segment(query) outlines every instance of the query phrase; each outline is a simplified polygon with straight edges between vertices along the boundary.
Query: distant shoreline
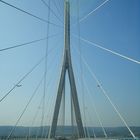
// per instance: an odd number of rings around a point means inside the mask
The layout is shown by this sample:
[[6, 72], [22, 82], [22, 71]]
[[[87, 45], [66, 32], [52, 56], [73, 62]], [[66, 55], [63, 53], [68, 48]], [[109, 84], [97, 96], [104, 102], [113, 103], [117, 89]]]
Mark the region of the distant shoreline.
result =
[[[35, 137], [38, 132], [38, 137], [40, 137], [41, 132], [41, 128], [43, 127], [32, 127], [22, 126], [18, 126], [17, 125], [16, 130], [13, 134], [12, 137], [24, 137], [28, 136], [30, 130], [30, 135], [31, 137]], [[105, 130], [109, 138], [110, 137], [131, 137], [131, 136], [129, 132], [126, 127], [125, 127], [119, 126], [121, 127], [104, 127]], [[101, 127], [87, 127], [88, 131], [89, 131], [89, 135], [92, 137], [94, 137], [93, 134], [93, 129], [96, 135], [96, 137], [104, 137], [104, 135]], [[12, 129], [14, 127], [12, 126], [0, 126], [0, 135], [1, 139], [3, 137], [7, 137]], [[58, 126], [57, 132], [58, 134], [62, 133], [61, 130], [64, 130], [64, 133], [67, 135], [71, 135], [72, 129], [76, 129], [76, 127], [74, 128], [70, 126], [64, 126], [66, 127]], [[140, 137], [140, 127], [138, 126], [132, 126], [130, 127], [133, 132], [136, 136], [136, 137]], [[46, 135], [48, 134], [49, 126], [44, 126], [43, 128], [46, 133], [44, 134]]]

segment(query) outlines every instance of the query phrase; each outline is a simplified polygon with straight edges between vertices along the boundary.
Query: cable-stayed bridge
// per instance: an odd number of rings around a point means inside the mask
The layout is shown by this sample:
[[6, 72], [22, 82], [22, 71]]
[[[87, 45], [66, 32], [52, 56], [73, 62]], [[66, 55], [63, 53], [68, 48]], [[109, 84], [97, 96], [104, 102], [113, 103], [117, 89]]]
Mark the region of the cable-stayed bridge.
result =
[[[8, 89], [0, 98], [1, 110], [3, 107], [3, 112], [11, 112], [7, 119], [2, 118], [2, 125], [7, 125], [12, 126], [5, 130], [4, 134], [1, 139], [68, 139], [138, 139], [138, 137], [130, 126], [123, 114], [118, 107], [113, 101], [104, 87], [104, 85], [98, 78], [98, 77], [88, 62], [81, 47], [84, 43], [91, 47], [101, 50], [121, 60], [139, 67], [140, 61], [118, 52], [93, 42], [81, 36], [82, 32], [81, 23], [88, 19], [91, 15], [96, 13], [101, 8], [110, 3], [111, 0], [106, 0], [102, 2], [84, 16], [80, 18], [80, 0], [73, 2], [69, 0], [60, 1], [50, 0], [42, 0], [38, 1], [47, 9], [47, 18], [43, 18], [29, 11], [23, 9], [7, 1], [0, 0], [1, 6], [13, 9], [17, 12], [27, 15], [27, 16], [39, 21], [45, 23], [46, 27], [45, 34], [46, 32], [46, 37], [36, 39], [0, 49], [1, 54], [7, 52], [13, 51], [17, 49], [23, 49], [30, 45], [32, 46], [45, 40], [45, 47], [34, 50], [28, 50], [36, 54], [30, 57], [31, 60], [37, 57], [37, 53], [39, 50], [43, 52], [43, 56], [25, 73]], [[95, 94], [97, 91], [104, 96], [105, 101], [112, 109], [108, 116], [111, 122], [114, 122], [110, 118], [111, 115], [115, 116], [114, 121], [118, 122], [118, 119], [121, 123], [117, 126], [121, 124], [124, 128], [120, 130], [123, 134], [115, 135], [115, 131], [111, 132], [105, 124], [105, 119], [109, 119], [102, 114], [97, 107], [96, 102], [96, 95], [93, 95], [93, 91]], [[25, 84], [25, 82], [28, 78], [36, 69], [41, 68], [44, 61], [43, 70], [39, 69], [40, 74], [35, 73], [33, 80], [29, 79], [30, 83]], [[16, 97], [17, 92], [21, 92], [20, 91], [28, 93], [26, 103], [19, 101], [19, 98], [24, 98], [23, 95]], [[107, 108], [102, 104], [103, 98], [99, 103], [105, 112]], [[15, 122], [10, 125], [11, 123], [12, 115], [17, 117]], [[15, 109], [15, 107], [24, 103], [24, 106], [18, 108], [19, 112]], [[60, 42], [60, 35], [62, 41], [61, 48], [58, 48]], [[71, 13], [75, 4], [76, 9], [73, 14]], [[13, 101], [13, 106], [12, 102], [8, 103], [8, 98], [10, 101], [10, 96]], [[97, 123], [100, 129], [100, 132], [96, 129]], [[24, 90], [25, 86], [29, 91]], [[72, 55], [76, 52], [76, 57]], [[7, 111], [8, 106], [12, 106]], [[27, 111], [28, 115], [24, 118]], [[72, 19], [76, 21], [72, 23]], [[78, 33], [74, 33], [76, 29]], [[73, 43], [77, 41], [77, 45]], [[89, 59], [93, 59], [90, 55]], [[13, 93], [16, 96], [12, 97]], [[11, 62], [16, 68], [15, 64]], [[21, 128], [23, 125], [25, 129]], [[124, 136], [124, 130], [126, 134]], [[39, 29], [38, 33], [41, 32]], [[76, 72], [76, 67], [78, 67]]]

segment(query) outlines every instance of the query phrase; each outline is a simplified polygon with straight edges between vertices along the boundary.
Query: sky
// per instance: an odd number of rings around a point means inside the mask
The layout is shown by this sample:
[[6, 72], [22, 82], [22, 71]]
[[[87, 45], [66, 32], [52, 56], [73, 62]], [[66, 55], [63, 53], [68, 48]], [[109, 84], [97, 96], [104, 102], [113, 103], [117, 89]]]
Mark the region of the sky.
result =
[[[80, 50], [82, 55], [98, 79], [112, 101], [117, 107], [119, 111], [129, 126], [140, 126], [140, 101], [140, 64], [125, 59], [87, 43], [79, 40], [73, 35], [78, 35], [80, 30], [80, 37], [135, 60], [140, 61], [140, 25], [140, 0], [110, 0], [101, 7], [78, 24], [77, 23], [77, 18], [81, 19], [105, 1], [103, 0], [79, 0], [79, 17], [78, 14], [78, 6], [76, 1], [70, 0], [71, 9], [71, 49], [72, 61], [75, 77], [81, 111], [82, 117], [84, 121], [84, 125], [100, 126], [99, 121], [96, 115], [94, 108], [96, 108], [104, 126], [124, 126], [124, 125], [106, 98], [101, 91], [100, 88], [89, 72], [76, 50]], [[57, 26], [50, 24], [49, 32], [47, 29], [47, 25], [45, 22], [26, 14], [0, 2], [0, 49], [24, 43], [43, 38], [47, 36], [56, 35], [48, 38], [47, 69], [47, 80], [45, 103], [45, 117], [44, 124], [51, 124], [51, 122], [60, 74], [63, 55], [64, 39], [63, 31], [64, 7], [64, 0], [53, 0], [50, 4], [52, 10], [50, 16], [50, 21], [60, 26]], [[8, 50], [0, 51], [0, 99], [45, 55], [45, 51], [47, 44], [46, 40], [42, 40], [22, 47]], [[16, 87], [0, 104], [0, 125], [13, 125], [15, 124], [27, 103], [44, 74], [45, 62], [43, 61], [27, 78], [20, 83], [21, 87]], [[43, 90], [43, 81], [32, 101], [23, 116], [18, 125], [31, 125], [36, 112], [38, 112], [38, 114], [34, 125], [40, 125], [41, 122]], [[15, 0], [6, 0], [4, 1], [44, 19], [48, 20], [48, 9], [41, 0], [23, 0], [19, 1]], [[66, 76], [66, 117], [65, 124], [70, 124], [70, 90], [68, 76]], [[86, 84], [90, 93], [88, 93], [85, 86]], [[45, 0], [47, 4], [50, 0]], [[86, 83], [84, 87], [82, 83]]]

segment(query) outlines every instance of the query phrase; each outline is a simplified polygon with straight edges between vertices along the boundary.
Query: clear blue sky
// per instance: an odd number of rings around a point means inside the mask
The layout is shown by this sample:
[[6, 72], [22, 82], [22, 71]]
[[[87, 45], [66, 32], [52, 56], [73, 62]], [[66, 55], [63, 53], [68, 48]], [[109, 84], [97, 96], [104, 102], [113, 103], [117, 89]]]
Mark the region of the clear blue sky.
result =
[[[110, 49], [124, 55], [139, 61], [140, 57], [140, 0], [109, 0], [108, 2], [80, 23], [80, 35], [84, 38], [88, 40], [101, 45], [106, 48]], [[140, 65], [119, 57], [81, 41], [80, 44], [82, 55], [83, 55], [112, 100], [117, 106], [120, 112], [130, 126], [140, 126], [140, 76]], [[47, 24], [37, 19], [8, 6], [0, 2], [0, 49], [38, 39], [45, 37], [47, 33]], [[83, 114], [82, 100], [83, 96], [81, 91], [84, 90], [86, 113], [87, 125], [99, 126], [99, 124], [92, 106], [94, 100], [104, 126], [124, 126], [112, 108], [107, 100], [99, 89], [97, 83], [92, 79], [90, 74], [84, 64], [82, 64], [83, 70], [83, 76], [86, 83], [94, 98], [93, 99], [88, 95], [85, 87], [81, 89], [81, 82], [78, 82], [78, 77], [81, 78], [80, 62], [80, 58], [73, 47], [78, 47], [78, 40], [71, 35], [71, 48], [74, 71], [77, 85], [79, 100], [81, 107], [81, 113]], [[46, 41], [42, 41], [23, 47], [0, 52], [0, 99], [17, 81], [34, 66], [45, 53]], [[14, 125], [18, 118], [44, 73], [44, 61], [40, 66], [21, 83], [22, 87], [17, 87], [4, 101], [0, 103], [0, 125]], [[46, 102], [46, 115], [45, 120], [46, 124], [50, 124], [52, 116], [54, 103], [56, 96], [57, 85], [59, 77], [61, 60], [63, 47], [63, 28], [50, 25], [50, 35], [58, 33], [60, 34], [49, 39], [49, 50], [55, 47], [54, 51], [49, 53], [48, 60], [47, 81], [50, 85], [47, 85]], [[45, 5], [39, 0], [24, 0], [20, 1], [14, 0], [4, 0], [7, 2], [27, 11], [44, 19], [47, 19], [48, 11]], [[43, 83], [37, 93], [19, 124], [20, 125], [31, 125], [31, 122], [43, 95]], [[103, 0], [80, 0], [80, 6], [79, 17], [82, 18], [102, 3], [105, 1]], [[78, 34], [77, 24], [75, 24], [77, 17], [77, 4], [74, 0], [70, 0], [71, 6], [71, 33]], [[58, 17], [63, 21], [63, 0], [53, 0], [54, 2], [51, 2], [51, 7]], [[61, 22], [51, 13], [51, 22], [63, 26]], [[69, 112], [70, 107], [66, 107], [66, 124], [69, 124]], [[35, 125], [40, 125], [41, 112], [41, 108], [40, 106], [38, 118]], [[69, 86], [67, 86], [66, 101], [67, 105], [69, 105]], [[54, 1], [58, 7], [59, 11], [55, 6]], [[92, 118], [92, 123], [89, 118]]]

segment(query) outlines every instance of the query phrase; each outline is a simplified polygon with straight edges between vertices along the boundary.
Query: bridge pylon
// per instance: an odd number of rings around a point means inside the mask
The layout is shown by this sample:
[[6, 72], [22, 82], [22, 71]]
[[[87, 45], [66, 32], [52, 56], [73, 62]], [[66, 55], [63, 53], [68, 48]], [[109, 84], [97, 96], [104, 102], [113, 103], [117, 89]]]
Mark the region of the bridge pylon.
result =
[[66, 72], [68, 72], [69, 82], [70, 83], [71, 97], [74, 109], [76, 121], [78, 132], [78, 136], [82, 138], [83, 137], [85, 137], [85, 135], [82, 121], [81, 116], [81, 114], [78, 99], [76, 86], [75, 81], [72, 64], [71, 60], [70, 43], [70, 4], [69, 0], [64, 0], [64, 55], [63, 62], [60, 79], [57, 93], [57, 97], [56, 99], [54, 111], [52, 123], [50, 131], [50, 138], [54, 138], [56, 136], [56, 132], [58, 117], [61, 103], [62, 97], [64, 93], [63, 91], [65, 86], [65, 82]]

